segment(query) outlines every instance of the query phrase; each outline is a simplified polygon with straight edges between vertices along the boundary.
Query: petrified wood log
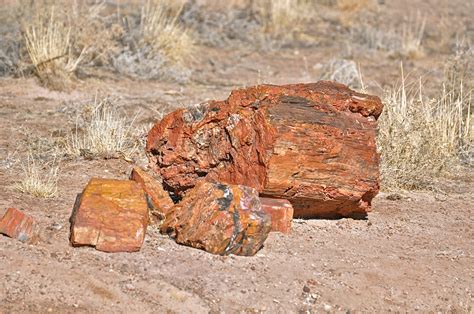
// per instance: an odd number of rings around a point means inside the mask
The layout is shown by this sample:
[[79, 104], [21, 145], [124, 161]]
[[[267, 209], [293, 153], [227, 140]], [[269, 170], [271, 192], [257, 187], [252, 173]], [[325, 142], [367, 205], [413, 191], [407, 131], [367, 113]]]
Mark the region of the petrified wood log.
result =
[[379, 189], [379, 155], [376, 151], [376, 121], [383, 108], [380, 98], [355, 92], [341, 84], [325, 81], [315, 83], [280, 86], [264, 85], [233, 91], [226, 101], [212, 101], [170, 113], [152, 128], [147, 138], [147, 151], [152, 169], [161, 175], [166, 188], [178, 194], [182, 194], [202, 179], [212, 179], [227, 183], [247, 185], [255, 188], [264, 196], [288, 199], [293, 205], [296, 217], [318, 217], [363, 216], [370, 210], [371, 201]]
[[263, 245], [271, 229], [271, 217], [262, 210], [257, 190], [246, 186], [234, 185], [227, 185], [215, 182], [199, 182], [184, 198], [167, 213], [160, 232], [170, 234], [178, 243], [201, 249], [214, 254], [225, 255], [231, 254], [247, 256], [254, 255]]

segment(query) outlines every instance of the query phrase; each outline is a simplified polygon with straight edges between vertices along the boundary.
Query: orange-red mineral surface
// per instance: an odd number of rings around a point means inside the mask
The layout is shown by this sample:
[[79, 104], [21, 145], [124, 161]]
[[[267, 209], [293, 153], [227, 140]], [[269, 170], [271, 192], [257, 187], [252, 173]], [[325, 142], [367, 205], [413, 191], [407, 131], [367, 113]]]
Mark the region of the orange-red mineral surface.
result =
[[295, 217], [362, 217], [371, 209], [371, 201], [379, 190], [379, 155], [376, 150], [376, 121], [382, 111], [382, 104], [379, 98], [353, 91], [341, 84], [325, 81], [315, 83], [279, 86], [264, 85], [233, 91], [227, 100], [208, 102], [170, 113], [150, 130], [147, 140], [147, 151], [152, 169], [161, 176], [166, 188], [181, 196], [201, 180], [216, 180], [224, 183], [245, 185], [255, 188], [264, 196], [287, 199], [292, 203]]
[[145, 193], [140, 185], [134, 181], [126, 180], [98, 179], [93, 177], [87, 185], [81, 195], [79, 195], [71, 218], [71, 228], [70, 241], [73, 246], [93, 246], [98, 250], [108, 252], [131, 252], [140, 250], [144, 239], [148, 221], [148, 208]]
[[34, 225], [34, 221], [32, 217], [26, 214], [20, 210], [15, 208], [8, 208], [5, 214], [0, 220], [0, 234], [3, 234], [9, 237], [17, 239], [23, 242], [31, 241], [35, 234]]
[[271, 229], [271, 219], [268, 214], [262, 211], [258, 193], [255, 189], [249, 187], [237, 185], [229, 185], [213, 182], [200, 181], [193, 189], [189, 191], [183, 199], [169, 211], [161, 227], [161, 232], [170, 234], [178, 243], [201, 249], [214, 254], [225, 255], [231, 254], [247, 256], [254, 255], [263, 245]]
[[134, 167], [131, 173], [130, 179], [140, 184], [144, 190], [147, 195], [151, 214], [156, 217], [156, 219], [160, 220], [164, 219], [166, 214], [174, 205], [174, 204], [168, 193], [164, 190], [161, 183], [152, 176], [140, 168], [138, 167]]
[[270, 215], [272, 223], [271, 231], [280, 232], [286, 234], [291, 233], [293, 214], [294, 214], [294, 210], [291, 204], [288, 200], [282, 199], [278, 199], [262, 197], [260, 198], [262, 210]]

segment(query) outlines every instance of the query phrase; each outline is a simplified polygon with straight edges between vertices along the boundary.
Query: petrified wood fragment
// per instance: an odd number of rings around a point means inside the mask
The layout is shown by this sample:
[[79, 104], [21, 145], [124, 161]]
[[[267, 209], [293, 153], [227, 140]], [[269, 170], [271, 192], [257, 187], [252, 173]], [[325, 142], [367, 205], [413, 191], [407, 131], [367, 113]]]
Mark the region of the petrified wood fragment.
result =
[[363, 216], [370, 210], [371, 201], [379, 189], [379, 156], [375, 149], [376, 121], [382, 110], [382, 104], [378, 97], [358, 93], [338, 83], [323, 81], [317, 83], [280, 86], [264, 85], [233, 91], [226, 101], [212, 101], [170, 113], [152, 128], [147, 138], [147, 151], [151, 167], [162, 176], [165, 187], [178, 194], [182, 194], [202, 179], [212, 179], [227, 183], [247, 185], [256, 189], [264, 196], [288, 199], [293, 205], [296, 217], [318, 217]]
[[255, 189], [249, 187], [237, 185], [227, 185], [219, 183], [201, 181], [176, 205], [168, 212], [161, 228], [161, 232], [170, 234], [178, 243], [201, 249], [214, 254], [225, 255], [231, 254], [249, 256], [254, 255], [263, 245], [271, 228], [271, 220], [269, 215], [262, 211], [258, 193]]
[[148, 204], [150, 208], [150, 214], [154, 216], [150, 218], [152, 221], [165, 219], [164, 218], [166, 214], [174, 205], [174, 204], [169, 195], [163, 188], [161, 183], [157, 180], [147, 173], [142, 169], [138, 167], [134, 167], [131, 173], [130, 179], [140, 184], [145, 192], [147, 196]]
[[77, 199], [71, 219], [71, 228], [70, 241], [73, 246], [82, 246], [86, 245], [93, 246], [98, 250], [108, 252], [131, 252], [140, 250], [144, 239], [148, 221], [148, 208], [145, 193], [138, 183], [128, 180], [100, 179], [92, 178], [81, 195]]
[[32, 217], [26, 214], [20, 210], [15, 208], [8, 208], [5, 214], [0, 220], [0, 234], [3, 234], [9, 237], [17, 239], [23, 242], [28, 242], [32, 240], [35, 235], [35, 223]]
[[294, 210], [291, 204], [288, 200], [282, 199], [276, 199], [272, 198], [260, 197], [261, 206], [263, 211], [267, 213], [271, 218], [272, 226], [271, 231], [287, 234], [291, 233]]

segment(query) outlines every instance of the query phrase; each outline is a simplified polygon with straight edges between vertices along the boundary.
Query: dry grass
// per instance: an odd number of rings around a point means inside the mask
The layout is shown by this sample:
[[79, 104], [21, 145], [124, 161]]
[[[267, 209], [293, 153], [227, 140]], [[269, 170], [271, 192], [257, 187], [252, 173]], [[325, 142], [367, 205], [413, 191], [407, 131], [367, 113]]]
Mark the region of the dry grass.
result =
[[355, 61], [351, 60], [333, 58], [327, 63], [323, 69], [323, 73], [320, 79], [335, 81], [346, 85], [353, 89], [363, 89], [364, 87], [361, 74], [359, 70], [359, 67]]
[[187, 82], [192, 72], [188, 69], [196, 48], [192, 33], [179, 21], [185, 1], [157, 0], [149, 0], [142, 6], [133, 8], [141, 9], [140, 13], [127, 15], [125, 19], [127, 21], [124, 26], [125, 32], [122, 38], [122, 47], [121, 52], [115, 55], [112, 62], [115, 69], [120, 73], [135, 78], [148, 80], [152, 79], [169, 80], [181, 83]]
[[359, 15], [364, 14], [377, 8], [376, 1], [372, 0], [335, 0], [335, 5], [337, 9], [338, 9], [340, 13], [339, 17], [339, 21], [342, 25], [347, 27], [353, 25], [354, 21], [358, 21], [362, 19], [365, 20], [366, 18]]
[[292, 35], [296, 32], [301, 31], [306, 23], [313, 18], [316, 12], [316, 7], [314, 2], [309, 0], [268, 0], [264, 1], [255, 1], [253, 9], [261, 18], [264, 32], [276, 37], [286, 37]]
[[87, 159], [102, 158], [122, 158], [129, 160], [132, 154], [136, 152], [138, 146], [137, 142], [132, 133], [132, 129], [134, 124], [134, 119], [131, 121], [119, 115], [114, 108], [112, 103], [108, 99], [96, 100], [97, 101], [77, 119], [75, 131], [66, 141], [65, 148], [66, 154], [74, 156], [82, 156]]
[[64, 89], [74, 73], [82, 59], [85, 48], [77, 55], [74, 54], [71, 38], [71, 27], [66, 20], [58, 16], [55, 12], [54, 6], [48, 11], [39, 11], [35, 17], [24, 26], [24, 38], [29, 57], [35, 69], [36, 74], [44, 84], [53, 89]]
[[423, 47], [422, 42], [424, 35], [426, 23], [426, 18], [418, 14], [415, 18], [411, 18], [406, 22], [402, 24], [401, 29], [398, 31], [401, 41], [400, 53], [405, 56], [409, 57], [413, 59], [418, 58], [424, 55]]
[[22, 166], [23, 171], [21, 175], [21, 180], [15, 184], [15, 188], [22, 193], [28, 194], [36, 197], [47, 198], [56, 196], [58, 188], [58, 175], [59, 167], [55, 161], [48, 163], [44, 162], [30, 154], [29, 154], [26, 162]]
[[182, 64], [191, 57], [195, 47], [189, 30], [185, 28], [179, 23], [178, 19], [184, 5], [184, 1], [148, 0], [146, 4], [143, 8], [141, 14], [140, 28], [142, 44], [148, 44], [157, 52], [165, 56], [167, 60], [175, 63]]
[[351, 28], [352, 41], [357, 42], [370, 50], [378, 50], [387, 51], [395, 57], [401, 56], [412, 59], [416, 59], [424, 56], [423, 40], [425, 32], [426, 19], [420, 15], [413, 18], [409, 18], [405, 21], [395, 26], [382, 28], [378, 26], [373, 26], [364, 22], [358, 24]]
[[378, 144], [382, 158], [381, 172], [383, 185], [385, 189], [421, 189], [433, 187], [435, 179], [449, 172], [463, 160], [472, 163], [469, 159], [473, 152], [473, 136], [471, 111], [471, 91], [465, 90], [462, 81], [456, 90], [443, 86], [442, 91], [439, 96], [433, 99], [428, 99], [422, 95], [422, 83], [414, 84], [408, 84], [402, 70], [402, 80], [399, 87], [388, 91], [384, 100], [385, 107], [382, 115], [379, 120], [379, 129]]

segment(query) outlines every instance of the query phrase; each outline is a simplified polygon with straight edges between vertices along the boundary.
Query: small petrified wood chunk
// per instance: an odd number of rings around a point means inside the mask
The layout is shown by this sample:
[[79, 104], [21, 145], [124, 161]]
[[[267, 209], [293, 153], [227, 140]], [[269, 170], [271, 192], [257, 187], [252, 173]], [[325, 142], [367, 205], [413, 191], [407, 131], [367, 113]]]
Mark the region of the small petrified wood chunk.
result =
[[168, 193], [164, 190], [162, 185], [159, 181], [139, 167], [134, 167], [131, 173], [130, 179], [140, 184], [144, 190], [147, 196], [147, 200], [150, 208], [150, 214], [156, 217], [152, 220], [163, 220], [166, 214], [174, 205], [174, 204]]
[[291, 204], [288, 200], [284, 199], [278, 199], [262, 197], [260, 199], [263, 211], [267, 213], [271, 216], [272, 226], [271, 231], [287, 234], [291, 233], [294, 210]]
[[145, 193], [138, 183], [128, 180], [101, 179], [93, 178], [87, 185], [82, 194], [78, 196], [71, 218], [71, 228], [70, 241], [73, 246], [93, 246], [98, 250], [108, 252], [131, 252], [140, 250], [144, 239], [148, 221], [148, 208]]
[[287, 199], [293, 204], [295, 217], [321, 217], [364, 216], [370, 209], [371, 201], [379, 189], [379, 155], [376, 150], [376, 120], [383, 110], [380, 98], [355, 92], [341, 84], [325, 81], [315, 83], [280, 86], [264, 85], [233, 91], [227, 100], [210, 102], [173, 112], [154, 125], [148, 135], [147, 148], [151, 168], [161, 176], [166, 187], [179, 195], [191, 188], [200, 180], [211, 179], [226, 183], [250, 186], [256, 189], [264, 196]]
[[177, 243], [186, 245], [201, 249], [214, 254], [226, 255], [231, 254], [249, 256], [254, 255], [263, 245], [271, 228], [271, 219], [266, 213], [262, 211], [258, 193], [255, 189], [249, 187], [237, 185], [227, 185], [219, 183], [200, 181], [193, 189], [188, 192], [181, 202], [174, 206], [167, 216], [161, 227], [162, 233], [167, 233], [174, 237]]
[[0, 233], [12, 238], [17, 239], [23, 242], [28, 242], [32, 240], [35, 235], [35, 225], [34, 220], [31, 216], [26, 214], [20, 210], [15, 208], [8, 208], [4, 215], [0, 220]]

